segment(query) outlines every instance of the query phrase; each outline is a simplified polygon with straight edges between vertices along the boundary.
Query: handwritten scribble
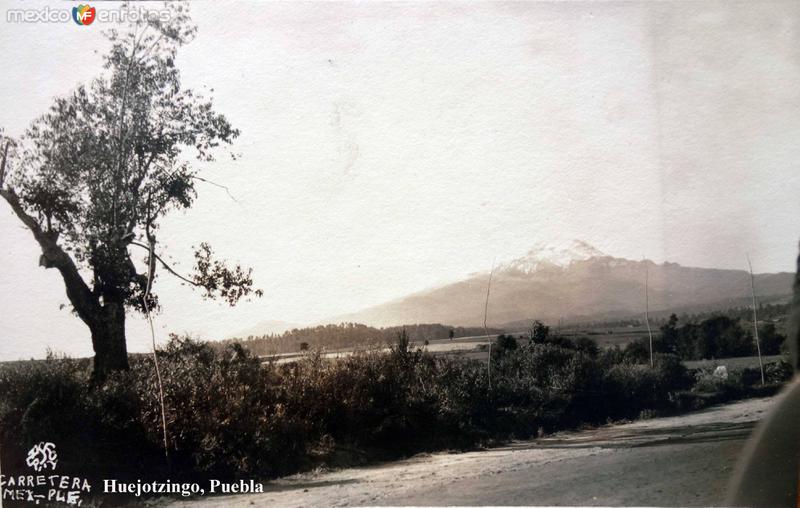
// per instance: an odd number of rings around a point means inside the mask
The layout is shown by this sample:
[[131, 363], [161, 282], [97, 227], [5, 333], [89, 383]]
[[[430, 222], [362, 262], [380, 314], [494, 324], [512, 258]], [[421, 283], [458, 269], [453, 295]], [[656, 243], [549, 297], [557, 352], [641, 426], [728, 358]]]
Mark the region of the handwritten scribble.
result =
[[54, 470], [56, 469], [57, 461], [57, 455], [54, 443], [44, 442], [40, 442], [32, 447], [27, 454], [26, 463], [29, 467], [32, 467], [35, 471], [39, 472], [49, 467]]

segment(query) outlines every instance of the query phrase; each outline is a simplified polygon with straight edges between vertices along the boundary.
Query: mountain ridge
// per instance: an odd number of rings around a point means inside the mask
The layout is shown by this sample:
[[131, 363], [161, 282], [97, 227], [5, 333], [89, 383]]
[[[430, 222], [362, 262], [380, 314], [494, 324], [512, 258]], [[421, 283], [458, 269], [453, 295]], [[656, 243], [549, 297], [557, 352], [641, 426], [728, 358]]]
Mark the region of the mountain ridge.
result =
[[[647, 277], [651, 312], [696, 306], [706, 308], [750, 297], [750, 273], [744, 270], [692, 267], [670, 262], [658, 264], [646, 259], [638, 261], [610, 256], [580, 240], [573, 240], [565, 245], [535, 247], [523, 256], [498, 265], [494, 270], [489, 305], [488, 323], [495, 325], [534, 318], [550, 321], [580, 317], [584, 319], [607, 314], [632, 316], [644, 313], [645, 279]], [[474, 273], [463, 280], [424, 290], [355, 312], [333, 317], [321, 323], [357, 322], [375, 326], [390, 326], [403, 324], [435, 322], [464, 326], [475, 326], [482, 323], [489, 272]], [[787, 272], [754, 275], [758, 297], [772, 300], [790, 295], [794, 275]]]

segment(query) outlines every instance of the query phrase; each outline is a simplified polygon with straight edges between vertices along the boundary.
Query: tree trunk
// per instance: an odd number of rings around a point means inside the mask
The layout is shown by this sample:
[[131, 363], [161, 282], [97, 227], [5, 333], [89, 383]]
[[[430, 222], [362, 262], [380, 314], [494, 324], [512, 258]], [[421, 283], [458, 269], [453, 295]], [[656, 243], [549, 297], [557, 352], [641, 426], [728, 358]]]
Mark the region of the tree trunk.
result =
[[[89, 287], [83, 279], [74, 261], [58, 243], [59, 232], [55, 231], [43, 230], [39, 222], [25, 211], [18, 195], [11, 188], [2, 188], [2, 178], [6, 159], [5, 154], [0, 161], [0, 197], [6, 200], [23, 224], [30, 229], [42, 252], [39, 261], [41, 267], [57, 269], [63, 278], [67, 296], [80, 319], [90, 328], [95, 356], [91, 381], [96, 384], [103, 381], [111, 371], [128, 369], [128, 363], [125, 332], [125, 313], [124, 298], [117, 289], [121, 284], [106, 284], [108, 290], [104, 291], [102, 301]], [[127, 260], [125, 248], [120, 246], [119, 262]]]
[[93, 365], [92, 380], [96, 383], [104, 381], [111, 371], [127, 370], [129, 368], [126, 343], [125, 328], [125, 310], [123, 304], [115, 302], [107, 302], [101, 309], [97, 320], [89, 326], [91, 331], [93, 348], [95, 353]]

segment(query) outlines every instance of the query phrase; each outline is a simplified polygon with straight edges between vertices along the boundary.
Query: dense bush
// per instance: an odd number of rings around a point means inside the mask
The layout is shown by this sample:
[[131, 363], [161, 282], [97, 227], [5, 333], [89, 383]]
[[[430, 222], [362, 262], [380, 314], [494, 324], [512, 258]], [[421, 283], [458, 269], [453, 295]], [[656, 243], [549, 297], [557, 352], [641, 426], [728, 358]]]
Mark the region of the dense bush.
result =
[[763, 355], [775, 355], [780, 354], [781, 350], [786, 338], [778, 332], [774, 323], [767, 323], [759, 328], [759, 336], [761, 351]]
[[517, 339], [511, 335], [500, 334], [496, 339], [492, 349], [492, 354], [493, 360], [498, 360], [507, 354], [505, 353], [511, 353], [518, 349], [519, 345]]
[[784, 383], [790, 380], [794, 373], [792, 365], [789, 362], [782, 359], [776, 362], [772, 362], [765, 365], [765, 372], [766, 382], [772, 384], [779, 384]]
[[[605, 373], [604, 384], [607, 394], [607, 405], [610, 418], [634, 418], [643, 410], [658, 411], [670, 411], [674, 393], [687, 389], [692, 384], [687, 371], [676, 356], [672, 355], [656, 354], [653, 368], [646, 364], [641, 364], [624, 362], [611, 366]], [[637, 401], [633, 405], [630, 401]]]
[[270, 476], [294, 470], [304, 453], [303, 422], [288, 420], [280, 411], [280, 394], [274, 372], [261, 366], [258, 360], [236, 345], [219, 352], [204, 344], [176, 338], [159, 355], [164, 380], [166, 415], [170, 446], [170, 463], [164, 457], [158, 393], [152, 357], [131, 357], [131, 371], [114, 373], [102, 386], [90, 388], [88, 362], [51, 358], [44, 361], [21, 363], [0, 370], [0, 438], [13, 462], [19, 463], [21, 454], [33, 444], [42, 440], [55, 442], [66, 461], [73, 460], [80, 474], [115, 473], [120, 477], [158, 477], [171, 468], [176, 476], [231, 477], [256, 474]]
[[23, 469], [25, 451], [34, 444], [43, 441], [57, 442], [60, 452], [60, 470], [79, 466], [82, 474], [98, 473], [115, 464], [124, 463], [137, 467], [162, 464], [158, 459], [162, 452], [151, 442], [149, 434], [140, 420], [142, 399], [130, 385], [116, 380], [97, 390], [89, 390], [90, 365], [88, 361], [78, 361], [50, 356], [47, 360], [15, 363], [0, 368], [0, 440], [3, 444], [3, 464], [6, 470], [13, 468]]
[[[156, 378], [151, 356], [131, 357], [131, 371], [113, 374], [103, 386], [90, 388], [88, 362], [57, 358], [0, 367], [0, 439], [3, 443], [3, 468], [23, 468], [24, 451], [42, 439], [57, 443], [66, 471], [126, 478], [201, 478], [272, 477], [324, 463], [341, 464], [401, 456], [425, 450], [460, 448], [582, 425], [698, 407], [705, 393], [722, 391], [738, 396], [746, 394], [746, 372], [722, 381], [706, 371], [690, 376], [676, 355], [656, 354], [654, 367], [631, 362], [619, 348], [598, 352], [596, 345], [583, 340], [570, 343], [539, 329], [535, 340], [521, 341], [506, 337], [498, 345], [489, 370], [486, 363], [432, 355], [411, 347], [408, 335], [401, 333], [390, 352], [362, 351], [338, 360], [324, 359], [317, 350], [290, 364], [265, 364], [237, 344], [222, 348], [175, 337], [158, 355], [164, 382], [170, 463], [164, 458]], [[776, 384], [791, 374], [783, 365], [767, 366], [767, 380]]]

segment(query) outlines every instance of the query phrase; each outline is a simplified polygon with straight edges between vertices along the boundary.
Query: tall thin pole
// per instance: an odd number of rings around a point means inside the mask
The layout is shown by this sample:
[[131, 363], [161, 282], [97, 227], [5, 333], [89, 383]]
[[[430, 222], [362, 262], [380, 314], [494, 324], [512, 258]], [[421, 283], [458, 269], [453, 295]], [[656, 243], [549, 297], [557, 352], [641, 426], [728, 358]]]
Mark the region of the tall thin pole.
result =
[[[652, 333], [649, 321], [649, 267], [646, 263], [645, 296], [645, 311], [646, 323], [649, 337], [650, 363], [651, 369], [654, 365], [653, 354], [653, 340]], [[647, 263], [647, 260], [644, 262]]]
[[761, 382], [762, 386], [765, 385], [765, 379], [764, 368], [761, 354], [759, 337], [758, 332], [758, 323], [756, 302], [754, 278], [751, 261], [748, 253], [747, 258], [749, 268], [751, 285], [752, 297], [753, 317], [754, 335], [757, 348], [761, 377]]
[[492, 359], [491, 355], [492, 351], [492, 342], [489, 338], [487, 323], [488, 307], [491, 285], [493, 274], [495, 260], [493, 259], [488, 282], [485, 303], [483, 324], [484, 330], [486, 337], [489, 341], [489, 357], [487, 363], [488, 384], [490, 391], [492, 387], [491, 382], [491, 363]]
[[148, 260], [148, 274], [145, 294], [143, 298], [143, 303], [147, 320], [149, 324], [151, 335], [153, 351], [153, 359], [156, 373], [160, 408], [165, 458], [169, 467], [170, 463], [168, 439], [164, 397], [163, 384], [157, 353], [154, 328], [153, 322], [148, 301], [150, 296], [155, 268], [155, 241], [154, 237], [150, 235], [148, 230], [149, 255]]

